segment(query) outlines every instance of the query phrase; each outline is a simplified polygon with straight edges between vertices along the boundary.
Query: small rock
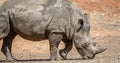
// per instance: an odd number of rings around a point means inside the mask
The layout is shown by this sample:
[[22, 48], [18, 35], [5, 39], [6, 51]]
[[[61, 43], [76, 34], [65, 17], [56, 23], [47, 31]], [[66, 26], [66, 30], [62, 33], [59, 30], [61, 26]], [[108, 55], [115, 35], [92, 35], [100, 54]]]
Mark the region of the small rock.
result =
[[98, 32], [96, 35], [97, 36], [99, 36]]

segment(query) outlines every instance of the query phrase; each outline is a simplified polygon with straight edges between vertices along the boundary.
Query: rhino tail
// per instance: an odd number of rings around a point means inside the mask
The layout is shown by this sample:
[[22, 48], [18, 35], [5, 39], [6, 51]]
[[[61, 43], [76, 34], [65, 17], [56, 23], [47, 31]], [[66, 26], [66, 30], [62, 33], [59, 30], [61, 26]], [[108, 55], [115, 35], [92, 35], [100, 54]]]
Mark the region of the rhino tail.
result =
[[1, 13], [0, 16], [0, 39], [4, 38], [5, 37], [9, 34], [10, 30], [10, 28], [9, 17], [8, 13]]

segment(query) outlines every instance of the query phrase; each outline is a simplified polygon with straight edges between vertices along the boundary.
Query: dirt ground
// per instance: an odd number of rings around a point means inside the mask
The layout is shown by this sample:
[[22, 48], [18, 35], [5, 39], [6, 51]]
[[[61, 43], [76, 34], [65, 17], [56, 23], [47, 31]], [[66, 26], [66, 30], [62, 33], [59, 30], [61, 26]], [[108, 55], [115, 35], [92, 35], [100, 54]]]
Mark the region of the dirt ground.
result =
[[[60, 61], [48, 61], [50, 55], [49, 52], [49, 44], [47, 40], [39, 41], [30, 41], [23, 39], [19, 36], [16, 37], [13, 42], [12, 48], [12, 52], [14, 57], [20, 61], [16, 62], [13, 63], [120, 63], [120, 14], [116, 13], [115, 13], [111, 15], [110, 13], [110, 15], [106, 12], [100, 12], [96, 10], [97, 11], [91, 11], [88, 9], [87, 11], [85, 8], [84, 12], [87, 12], [90, 16], [90, 23], [91, 27], [90, 34], [93, 41], [97, 42], [97, 46], [100, 47], [98, 46], [103, 47], [108, 49], [104, 52], [100, 54], [96, 55], [96, 57], [94, 59], [90, 60], [81, 60], [81, 56], [79, 55], [74, 47], [73, 48], [68, 55], [68, 60], [63, 60], [62, 59], [59, 55]], [[0, 53], [0, 63], [4, 63], [4, 62], [5, 58], [5, 57], [2, 53], [1, 51]], [[64, 47], [64, 43], [60, 42], [62, 43], [60, 44], [59, 49], [65, 48]], [[2, 45], [2, 41], [0, 41], [0, 49]], [[80, 1], [78, 0], [73, 0], [76, 1]], [[10, 62], [5, 62], [5, 63], [9, 63]], [[93, 1], [94, 1], [94, 0], [90, 0]], [[104, 0], [106, 1], [108, 0]], [[98, 0], [95, 0], [96, 1]]]

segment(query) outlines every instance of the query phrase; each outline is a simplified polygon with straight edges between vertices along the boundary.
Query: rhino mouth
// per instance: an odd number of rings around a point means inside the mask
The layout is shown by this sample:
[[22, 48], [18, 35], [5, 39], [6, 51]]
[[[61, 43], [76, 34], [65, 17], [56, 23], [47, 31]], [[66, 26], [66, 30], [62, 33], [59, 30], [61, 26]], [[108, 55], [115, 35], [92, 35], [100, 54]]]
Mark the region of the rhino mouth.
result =
[[90, 51], [86, 50], [83, 54], [85, 55], [82, 55], [82, 58], [83, 60], [92, 59], [94, 58], [96, 54], [91, 53]]
[[83, 60], [92, 59], [95, 57], [95, 54], [90, 54], [92, 55], [86, 55], [82, 58]]

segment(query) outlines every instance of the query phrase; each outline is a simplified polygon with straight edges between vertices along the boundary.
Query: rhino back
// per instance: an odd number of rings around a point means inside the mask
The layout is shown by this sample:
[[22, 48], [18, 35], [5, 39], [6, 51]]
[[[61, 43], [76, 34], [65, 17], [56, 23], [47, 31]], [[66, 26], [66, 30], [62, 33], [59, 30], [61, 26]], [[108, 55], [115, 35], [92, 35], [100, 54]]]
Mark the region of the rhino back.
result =
[[[29, 39], [33, 38], [33, 37], [37, 39], [41, 37], [45, 37], [44, 36], [46, 32], [46, 28], [52, 32], [66, 32], [69, 37], [70, 31], [69, 31], [71, 27], [71, 16], [67, 8], [69, 6], [64, 5], [63, 2], [66, 1], [67, 3], [67, 0], [26, 0], [22, 1], [22, 0], [19, 2], [17, 1], [19, 0], [15, 0], [14, 3], [14, 4], [10, 6], [6, 6], [5, 10], [6, 9], [10, 9], [8, 11], [10, 16], [12, 25], [14, 27], [12, 27], [15, 31], [21, 35], [21, 36], [26, 37]], [[6, 2], [3, 6], [12, 3], [13, 0], [10, 0]], [[15, 1], [16, 1], [18, 3], [15, 3]]]
[[29, 6], [36, 5], [40, 5], [49, 6], [55, 4], [57, 0], [6, 0], [0, 7], [0, 12], [6, 11], [11, 8], [15, 7], [17, 5], [22, 5]]
[[0, 12], [6, 11], [7, 9], [11, 8], [16, 5], [21, 3], [23, 0], [6, 0], [0, 7]]

